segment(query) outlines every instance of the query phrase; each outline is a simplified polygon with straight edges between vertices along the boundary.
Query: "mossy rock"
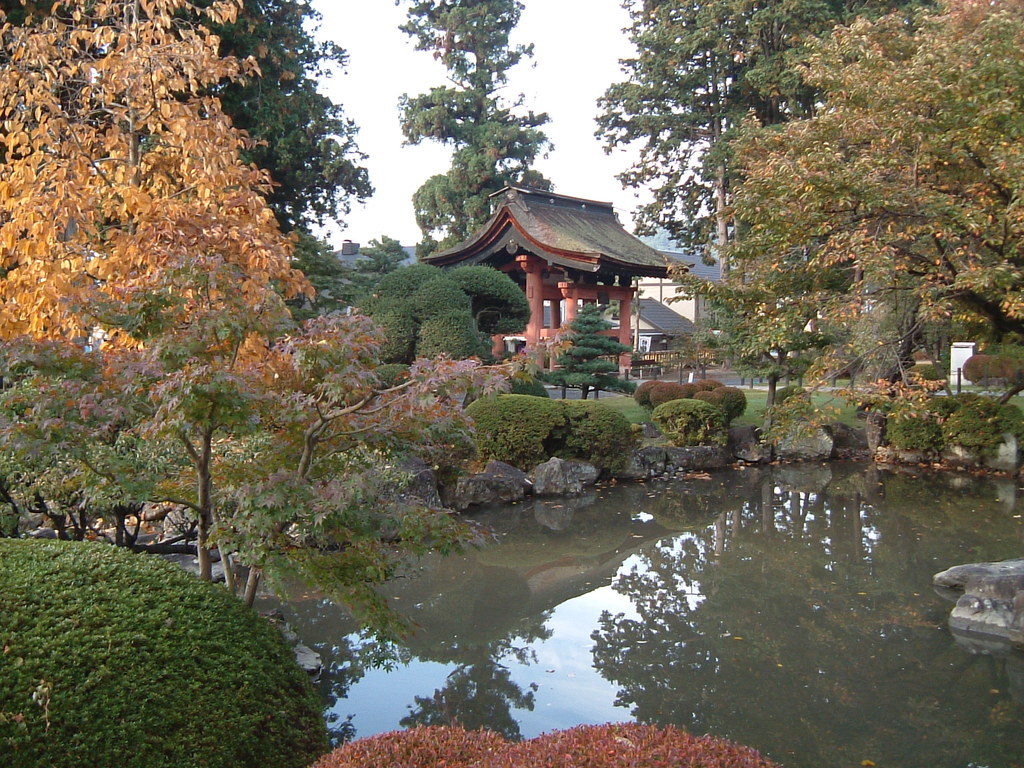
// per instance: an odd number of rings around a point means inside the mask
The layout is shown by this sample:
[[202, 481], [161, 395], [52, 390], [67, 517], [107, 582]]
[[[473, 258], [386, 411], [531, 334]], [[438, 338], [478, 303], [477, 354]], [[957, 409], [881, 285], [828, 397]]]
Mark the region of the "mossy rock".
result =
[[241, 766], [305, 767], [327, 748], [326, 731], [318, 698], [277, 630], [219, 586], [204, 582], [161, 560], [101, 544], [27, 540], [0, 540], [0, 754], [5, 768], [93, 768], [100, 765], [121, 768], [237, 768]]

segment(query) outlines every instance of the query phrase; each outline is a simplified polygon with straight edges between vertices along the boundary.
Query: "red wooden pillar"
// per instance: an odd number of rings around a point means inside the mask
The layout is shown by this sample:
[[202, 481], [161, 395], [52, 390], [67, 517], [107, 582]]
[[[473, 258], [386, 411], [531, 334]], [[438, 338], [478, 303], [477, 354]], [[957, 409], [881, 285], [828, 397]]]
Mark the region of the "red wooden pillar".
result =
[[539, 347], [544, 320], [543, 293], [543, 263], [535, 257], [528, 254], [523, 254], [516, 257], [516, 261], [526, 276], [526, 296], [530, 309], [530, 318], [525, 333], [527, 350], [532, 351]]
[[567, 326], [576, 320], [578, 308], [577, 303], [576, 288], [575, 284], [570, 282], [559, 282], [558, 287], [566, 302], [565, 311], [561, 327]]

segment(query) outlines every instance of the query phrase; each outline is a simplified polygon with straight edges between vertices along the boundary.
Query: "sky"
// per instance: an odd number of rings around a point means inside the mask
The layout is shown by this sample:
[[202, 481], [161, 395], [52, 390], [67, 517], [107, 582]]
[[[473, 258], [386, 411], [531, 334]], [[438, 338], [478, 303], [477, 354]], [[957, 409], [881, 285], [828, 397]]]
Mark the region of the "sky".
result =
[[[448, 171], [450, 155], [434, 141], [405, 147], [398, 121], [398, 99], [404, 92], [414, 96], [447, 82], [445, 69], [426, 52], [415, 52], [412, 39], [397, 28], [406, 20], [406, 3], [396, 6], [394, 0], [312, 0], [323, 19], [318, 36], [335, 41], [349, 53], [349, 67], [323, 82], [321, 88], [360, 128], [357, 141], [376, 192], [365, 205], [355, 203], [342, 228], [329, 226], [323, 234], [338, 248], [344, 238], [365, 244], [386, 234], [406, 245], [413, 245], [421, 239], [411, 203], [413, 192], [430, 176]], [[595, 132], [596, 101], [610, 85], [623, 79], [619, 61], [634, 54], [625, 32], [630, 18], [618, 0], [523, 0], [525, 8], [512, 42], [535, 44], [534, 55], [509, 72], [508, 98], [524, 95], [526, 108], [548, 113], [552, 120], [543, 128], [554, 146], [546, 158], [539, 160], [534, 167], [550, 179], [559, 193], [614, 203], [623, 226], [632, 231], [632, 213], [643, 199], [632, 190], [624, 190], [615, 176], [630, 167], [632, 154], [618, 150], [607, 156]]]

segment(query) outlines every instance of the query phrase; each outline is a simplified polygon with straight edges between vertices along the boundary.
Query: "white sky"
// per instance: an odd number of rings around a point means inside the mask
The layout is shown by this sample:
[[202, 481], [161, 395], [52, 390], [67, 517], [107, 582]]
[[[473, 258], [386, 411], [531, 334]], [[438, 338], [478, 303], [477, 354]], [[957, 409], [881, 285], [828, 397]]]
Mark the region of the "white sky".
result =
[[[414, 96], [446, 82], [446, 70], [427, 53], [414, 51], [412, 39], [397, 28], [406, 20], [406, 3], [396, 7], [394, 0], [312, 0], [323, 17], [320, 36], [334, 41], [349, 52], [349, 68], [324, 82], [322, 88], [359, 127], [358, 145], [369, 156], [366, 162], [376, 194], [364, 205], [354, 204], [343, 230], [330, 227], [326, 233], [336, 247], [346, 238], [365, 244], [384, 235], [398, 239], [405, 245], [413, 245], [422, 238], [412, 210], [411, 195], [428, 177], [448, 170], [448, 152], [434, 141], [404, 147], [398, 120], [398, 99], [404, 92]], [[523, 0], [525, 8], [512, 42], [535, 43], [534, 57], [510, 71], [509, 98], [524, 94], [526, 108], [548, 113], [552, 121], [543, 127], [555, 148], [534, 166], [551, 180], [559, 193], [613, 202], [625, 228], [632, 230], [632, 213], [641, 200], [631, 191], [624, 191], [615, 177], [630, 165], [630, 155], [618, 151], [607, 156], [595, 133], [596, 101], [610, 85], [623, 79], [618, 60], [632, 56], [632, 49], [624, 32], [630, 18], [618, 0]]]

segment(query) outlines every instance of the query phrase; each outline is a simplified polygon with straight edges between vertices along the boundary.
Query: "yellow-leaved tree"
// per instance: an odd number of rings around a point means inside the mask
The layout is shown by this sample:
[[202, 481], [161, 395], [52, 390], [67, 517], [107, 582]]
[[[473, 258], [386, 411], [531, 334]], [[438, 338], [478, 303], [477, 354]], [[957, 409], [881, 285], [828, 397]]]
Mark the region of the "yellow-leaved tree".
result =
[[0, 119], [2, 123], [0, 177], [0, 337], [83, 338], [99, 325], [122, 339], [140, 340], [173, 324], [197, 319], [225, 300], [263, 320], [282, 312], [280, 296], [309, 290], [303, 275], [289, 267], [290, 242], [281, 235], [265, 199], [270, 180], [239, 157], [248, 139], [232, 127], [215, 97], [204, 96], [226, 79], [255, 75], [251, 64], [218, 56], [218, 40], [201, 23], [231, 21], [241, 5], [241, 0], [217, 0], [204, 9], [183, 0], [68, 0], [56, 3], [51, 14], [22, 26], [4, 25], [0, 33]]

